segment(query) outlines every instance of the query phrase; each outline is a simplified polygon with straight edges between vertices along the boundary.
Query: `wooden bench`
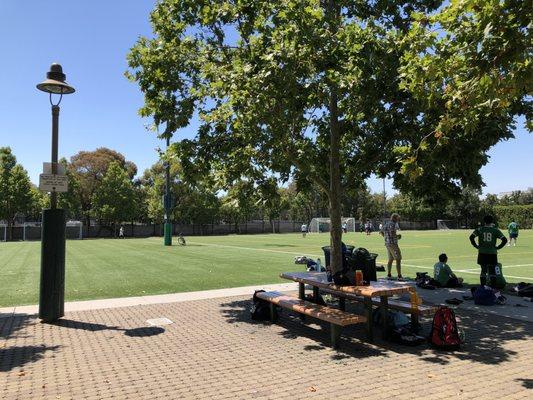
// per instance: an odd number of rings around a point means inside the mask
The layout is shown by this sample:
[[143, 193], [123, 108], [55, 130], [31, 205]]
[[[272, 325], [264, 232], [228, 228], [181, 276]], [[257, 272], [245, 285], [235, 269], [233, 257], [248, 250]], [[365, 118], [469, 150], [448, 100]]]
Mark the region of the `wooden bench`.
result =
[[[414, 324], [418, 324], [418, 317], [421, 316], [433, 315], [438, 307], [436, 306], [422, 304], [418, 305], [417, 309], [413, 309], [410, 301], [406, 301], [391, 299], [389, 299], [387, 303], [388, 308], [411, 314], [411, 320]], [[355, 302], [364, 302], [364, 297], [348, 293], [343, 293], [343, 297], [339, 297], [339, 305], [341, 310], [344, 310], [344, 298]], [[332, 294], [337, 297], [339, 296], [339, 292], [325, 288], [321, 288], [320, 292]], [[372, 297], [372, 305], [379, 306], [381, 305], [381, 300], [376, 297]]]
[[271, 321], [275, 322], [277, 318], [276, 306], [277, 306], [308, 316], [330, 323], [331, 333], [331, 343], [334, 348], [338, 347], [338, 343], [341, 335], [342, 327], [366, 322], [366, 317], [350, 313], [337, 309], [320, 305], [278, 292], [274, 291], [270, 292], [261, 292], [257, 293], [257, 297], [270, 303], [270, 311]]

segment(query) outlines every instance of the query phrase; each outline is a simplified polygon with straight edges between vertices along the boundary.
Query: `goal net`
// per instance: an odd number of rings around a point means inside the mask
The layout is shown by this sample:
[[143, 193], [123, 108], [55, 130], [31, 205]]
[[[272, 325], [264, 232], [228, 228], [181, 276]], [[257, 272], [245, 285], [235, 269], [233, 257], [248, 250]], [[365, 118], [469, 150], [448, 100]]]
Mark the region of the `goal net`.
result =
[[441, 219], [437, 220], [437, 229], [439, 230], [443, 230], [456, 229], [457, 227], [456, 221], [452, 220], [439, 220]]
[[[42, 222], [26, 222], [23, 226], [23, 240], [27, 241], [36, 240], [41, 240]], [[66, 239], [83, 239], [83, 225], [81, 221], [66, 221], [66, 229], [65, 233]]]
[[[330, 218], [313, 218], [310, 223], [308, 231], [311, 233], [320, 233], [329, 232], [330, 230], [331, 221]], [[341, 219], [341, 225], [346, 225], [346, 232], [355, 232], [355, 227], [356, 225], [355, 218], [351, 217], [345, 217]]]

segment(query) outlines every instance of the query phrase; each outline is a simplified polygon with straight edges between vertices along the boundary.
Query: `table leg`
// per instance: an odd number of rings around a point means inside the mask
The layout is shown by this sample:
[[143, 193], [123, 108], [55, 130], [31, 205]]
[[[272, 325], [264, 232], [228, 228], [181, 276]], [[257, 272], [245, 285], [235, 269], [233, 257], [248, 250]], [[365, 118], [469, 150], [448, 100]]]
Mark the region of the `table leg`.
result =
[[[305, 284], [299, 282], [299, 299], [305, 301]], [[301, 321], [305, 321], [305, 315], [303, 314], [299, 314], [300, 318]]]
[[331, 343], [333, 348], [338, 348], [342, 329], [342, 327], [332, 323], [330, 323], [331, 337]]
[[369, 342], [373, 342], [374, 338], [373, 333], [373, 322], [372, 303], [372, 299], [369, 297], [364, 297], [364, 304], [367, 321], [366, 329], [367, 331], [367, 339]]
[[303, 283], [299, 283], [299, 299], [301, 300], [305, 300], [305, 284]]
[[346, 305], [345, 298], [341, 297], [338, 298], [339, 304], [339, 308], [341, 311], [345, 311], [346, 309]]
[[319, 304], [319, 288], [317, 287], [313, 287], [313, 299], [316, 304]]
[[386, 296], [380, 296], [381, 300], [380, 305], [380, 310], [383, 322], [383, 337], [385, 340], [388, 336], [388, 330], [389, 326], [388, 321], [388, 297]]

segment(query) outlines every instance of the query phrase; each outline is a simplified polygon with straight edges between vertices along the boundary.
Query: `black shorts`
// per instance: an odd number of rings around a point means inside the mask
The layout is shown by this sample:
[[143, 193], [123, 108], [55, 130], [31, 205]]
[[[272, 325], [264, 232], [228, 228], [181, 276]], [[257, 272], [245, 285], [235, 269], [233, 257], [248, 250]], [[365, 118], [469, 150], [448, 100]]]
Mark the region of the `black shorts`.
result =
[[497, 258], [497, 254], [492, 254], [478, 253], [478, 257], [477, 262], [480, 266], [489, 265], [495, 266], [498, 262]]

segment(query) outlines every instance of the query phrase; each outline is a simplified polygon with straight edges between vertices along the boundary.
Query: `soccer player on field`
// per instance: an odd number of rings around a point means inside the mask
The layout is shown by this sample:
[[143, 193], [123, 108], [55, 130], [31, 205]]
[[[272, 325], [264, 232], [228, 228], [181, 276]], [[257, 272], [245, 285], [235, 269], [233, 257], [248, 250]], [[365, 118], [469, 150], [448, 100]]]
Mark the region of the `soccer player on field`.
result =
[[509, 237], [510, 239], [508, 245], [509, 246], [511, 246], [511, 242], [515, 247], [516, 245], [516, 241], [518, 236], [519, 230], [519, 225], [513, 220], [508, 226]]
[[[497, 251], [505, 246], [507, 239], [501, 231], [494, 227], [494, 221], [493, 217], [488, 215], [483, 218], [484, 225], [475, 229], [469, 238], [473, 246], [478, 249], [478, 257], [477, 262], [481, 268], [480, 281], [481, 285], [485, 285], [487, 282], [487, 274], [495, 275], [495, 268], [498, 262], [497, 257]], [[496, 246], [497, 239], [501, 240], [500, 244]], [[475, 240], [476, 236], [479, 239], [477, 244]]]

